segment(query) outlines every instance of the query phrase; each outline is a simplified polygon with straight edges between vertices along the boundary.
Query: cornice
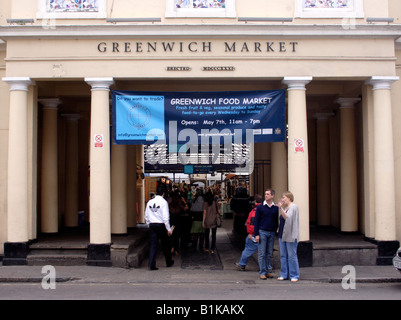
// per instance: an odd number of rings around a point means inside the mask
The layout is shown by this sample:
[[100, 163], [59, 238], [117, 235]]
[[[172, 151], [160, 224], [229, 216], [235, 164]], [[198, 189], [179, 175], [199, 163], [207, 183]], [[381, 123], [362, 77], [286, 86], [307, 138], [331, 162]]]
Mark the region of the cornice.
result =
[[156, 24], [158, 25], [136, 24], [134, 25], [58, 25], [52, 28], [45, 28], [39, 25], [29, 26], [0, 26], [0, 39], [6, 41], [9, 39], [32, 39], [71, 38], [75, 39], [88, 38], [97, 39], [110, 37], [115, 38], [125, 38], [129, 37], [142, 38], [154, 38], [158, 37], [171, 38], [218, 38], [263, 37], [269, 38], [273, 37], [288, 38], [388, 38], [397, 39], [401, 37], [401, 25], [376, 25], [368, 24], [349, 26], [351, 25], [306, 25], [248, 24], [188, 25]]

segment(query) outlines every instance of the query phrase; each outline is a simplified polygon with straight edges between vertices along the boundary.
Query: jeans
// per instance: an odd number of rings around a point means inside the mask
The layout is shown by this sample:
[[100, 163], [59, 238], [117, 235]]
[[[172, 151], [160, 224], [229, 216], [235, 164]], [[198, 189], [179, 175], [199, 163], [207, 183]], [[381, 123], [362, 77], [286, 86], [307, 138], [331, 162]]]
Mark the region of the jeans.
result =
[[281, 268], [281, 272], [280, 276], [286, 279], [290, 278], [291, 279], [299, 279], [300, 274], [298, 261], [297, 254], [297, 245], [298, 245], [297, 241], [293, 242], [286, 242], [279, 238], [280, 254]]
[[272, 272], [271, 260], [272, 258], [274, 244], [275, 236], [275, 232], [271, 231], [259, 230], [259, 236], [260, 238], [258, 248], [259, 273], [260, 275], [264, 275]]
[[242, 252], [241, 258], [239, 262], [239, 265], [245, 267], [247, 264], [250, 258], [258, 249], [258, 243], [255, 242], [248, 238], [248, 236], [247, 235], [245, 242], [245, 247], [243, 251]]

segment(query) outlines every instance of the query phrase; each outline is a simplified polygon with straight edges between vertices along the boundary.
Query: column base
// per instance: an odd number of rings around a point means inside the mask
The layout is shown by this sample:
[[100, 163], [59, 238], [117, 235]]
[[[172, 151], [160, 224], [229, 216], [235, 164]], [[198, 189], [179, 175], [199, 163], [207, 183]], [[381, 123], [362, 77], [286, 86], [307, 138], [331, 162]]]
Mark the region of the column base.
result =
[[3, 266], [14, 266], [27, 265], [27, 258], [29, 251], [29, 243], [27, 242], [20, 242], [16, 243], [6, 242], [5, 244], [4, 242], [4, 247]]
[[87, 256], [87, 265], [90, 266], [110, 267], [112, 266], [111, 255], [111, 244], [89, 244], [87, 250], [88, 251]]
[[312, 267], [313, 265], [313, 245], [311, 241], [302, 241], [298, 243], [297, 253], [298, 257], [299, 267]]
[[376, 243], [378, 247], [378, 256], [376, 260], [376, 265], [392, 265], [392, 260], [400, 245], [399, 241], [376, 241]]

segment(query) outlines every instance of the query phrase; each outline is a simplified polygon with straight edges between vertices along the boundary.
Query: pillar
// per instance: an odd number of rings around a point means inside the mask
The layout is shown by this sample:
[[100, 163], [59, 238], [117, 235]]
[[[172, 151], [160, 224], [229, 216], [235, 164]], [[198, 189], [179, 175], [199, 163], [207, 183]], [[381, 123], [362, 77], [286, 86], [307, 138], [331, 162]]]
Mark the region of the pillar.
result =
[[111, 234], [127, 234], [127, 145], [118, 145], [112, 144], [111, 167]]
[[375, 239], [378, 243], [379, 255], [377, 262], [379, 264], [391, 264], [391, 259], [399, 245], [398, 241], [395, 241], [396, 237], [395, 191], [394, 150], [393, 140], [392, 117], [391, 84], [399, 79], [398, 77], [372, 77], [368, 83], [373, 86], [373, 120], [374, 134], [373, 138], [374, 150], [374, 154], [375, 214]]
[[317, 139], [317, 222], [319, 226], [331, 226], [331, 181], [330, 158], [330, 146], [329, 123], [329, 118], [335, 114], [330, 113], [317, 113], [315, 116], [317, 120], [317, 131], [316, 135]]
[[127, 156], [128, 156], [127, 181], [127, 210], [128, 214], [127, 221], [127, 228], [137, 227], [137, 174], [136, 155], [136, 151], [137, 145], [128, 145]]
[[335, 101], [340, 105], [340, 174], [341, 196], [341, 231], [346, 232], [358, 232], [358, 199], [357, 176], [356, 136], [355, 127], [355, 103], [361, 100], [358, 98], [341, 98]]
[[341, 217], [340, 219], [341, 212], [341, 208], [340, 201], [341, 203], [340, 169], [340, 141], [339, 137], [340, 127], [340, 115], [339, 114], [329, 119], [330, 135], [330, 154], [331, 186], [331, 225], [336, 228], [340, 230]]
[[91, 118], [90, 141], [90, 243], [88, 246], [88, 253], [87, 264], [97, 266], [111, 266], [111, 256], [110, 252], [111, 244], [111, 192], [110, 169], [110, 128], [109, 95], [109, 88], [113, 83], [113, 78], [86, 78], [85, 80], [91, 87]]
[[80, 116], [79, 114], [63, 114], [62, 116], [67, 120], [66, 149], [65, 188], [65, 208], [64, 227], [78, 227], [79, 197], [79, 157], [78, 146], [79, 142], [78, 129], [78, 124]]
[[139, 175], [139, 177], [137, 181], [137, 193], [138, 213], [138, 222], [141, 223], [145, 223], [145, 182], [142, 178], [141, 175], [144, 171], [144, 146], [142, 145], [138, 145], [136, 149], [136, 162], [138, 167], [137, 171]]
[[364, 229], [363, 231], [366, 238], [373, 240], [375, 235], [375, 222], [374, 224], [375, 217], [374, 177], [374, 159], [373, 136], [374, 132], [373, 125], [373, 91], [371, 85], [364, 85], [362, 93], [362, 104], [363, 126], [363, 151], [364, 183], [363, 187], [364, 201], [363, 205]]
[[312, 243], [310, 242], [309, 225], [309, 169], [308, 146], [307, 114], [306, 99], [306, 86], [312, 79], [312, 77], [285, 77], [283, 83], [288, 86], [288, 188], [294, 195], [294, 202], [298, 205], [300, 213], [299, 219], [300, 227], [300, 242], [298, 248], [301, 266], [312, 266]]
[[287, 154], [286, 147], [284, 142], [273, 142], [271, 145], [271, 182], [272, 180], [271, 187], [275, 190], [276, 194], [275, 199], [276, 203], [281, 197], [282, 193], [288, 190], [288, 183], [287, 160]]
[[42, 104], [43, 122], [42, 136], [41, 177], [41, 233], [58, 233], [58, 148], [58, 107], [61, 102], [59, 99], [41, 99], [38, 101]]
[[7, 199], [8, 208], [7, 227], [7, 241], [4, 245], [4, 252], [3, 265], [27, 265], [27, 260], [29, 235], [28, 226], [28, 123], [28, 87], [34, 83], [30, 78], [24, 77], [11, 77], [1, 79], [10, 85], [9, 129], [8, 170], [7, 186], [8, 190]]

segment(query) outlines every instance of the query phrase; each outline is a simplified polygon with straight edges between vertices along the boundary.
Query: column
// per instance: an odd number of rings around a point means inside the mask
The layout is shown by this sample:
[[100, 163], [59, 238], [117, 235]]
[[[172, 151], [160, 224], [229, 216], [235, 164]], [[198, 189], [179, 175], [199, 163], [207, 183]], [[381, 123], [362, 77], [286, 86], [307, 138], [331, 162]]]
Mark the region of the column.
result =
[[329, 119], [330, 135], [330, 154], [331, 186], [331, 225], [336, 228], [340, 229], [341, 225], [341, 217], [340, 219], [341, 211], [341, 207], [340, 202], [341, 202], [340, 169], [340, 141], [339, 137], [340, 127], [340, 116], [339, 114]]
[[109, 104], [109, 88], [113, 83], [113, 78], [86, 78], [85, 80], [91, 87], [91, 119], [90, 142], [90, 243], [88, 246], [88, 253], [87, 264], [97, 266], [111, 266], [111, 256], [110, 252], [111, 242], [111, 193], [110, 170], [110, 127]]
[[59, 99], [41, 99], [38, 101], [42, 104], [43, 118], [42, 142], [41, 181], [41, 233], [58, 233], [58, 122], [58, 107], [61, 102]]
[[111, 169], [111, 234], [127, 234], [127, 145], [118, 145], [112, 144]]
[[281, 197], [282, 193], [288, 190], [288, 183], [287, 160], [287, 154], [286, 147], [284, 142], [275, 142], [271, 144], [271, 182], [272, 180], [271, 187], [275, 190], [276, 194], [275, 199], [276, 203]]
[[9, 131], [8, 168], [8, 186], [7, 205], [8, 203], [7, 232], [8, 236], [7, 241], [4, 245], [4, 254], [3, 265], [22, 265], [27, 264], [27, 256], [29, 247], [28, 242], [29, 238], [28, 223], [28, 86], [35, 84], [30, 78], [24, 77], [1, 78], [2, 80], [10, 85]]
[[[307, 119], [306, 98], [306, 85], [313, 79], [310, 77], [285, 77], [283, 83], [288, 86], [288, 188], [294, 195], [294, 202], [299, 205], [300, 213], [300, 233], [301, 241], [309, 241], [309, 172]], [[298, 141], [304, 145], [298, 147], [294, 144]]]
[[374, 219], [375, 221], [374, 181], [374, 159], [373, 136], [374, 132], [373, 125], [373, 91], [371, 85], [364, 85], [362, 93], [362, 104], [363, 126], [363, 148], [364, 186], [363, 184], [364, 202], [363, 206], [364, 210], [363, 214], [364, 220], [364, 230], [362, 230], [366, 238], [373, 240], [375, 235], [375, 226]]
[[330, 158], [330, 146], [329, 123], [329, 118], [335, 114], [330, 113], [317, 113], [315, 116], [317, 120], [317, 134], [316, 132], [317, 140], [317, 221], [319, 226], [331, 226], [331, 181]]
[[312, 80], [312, 77], [285, 77], [283, 83], [288, 86], [288, 188], [294, 195], [294, 202], [298, 205], [300, 212], [300, 241], [298, 249], [301, 266], [312, 266], [312, 243], [310, 242], [309, 225], [309, 169], [308, 146], [307, 114], [306, 99], [306, 90], [305, 86]]
[[127, 156], [128, 156], [127, 181], [127, 210], [128, 214], [127, 221], [127, 228], [137, 227], [137, 174], [136, 155], [136, 151], [137, 145], [128, 145]]
[[395, 241], [396, 237], [396, 221], [395, 204], [394, 155], [392, 117], [391, 84], [399, 79], [398, 77], [372, 77], [368, 83], [373, 86], [373, 120], [374, 134], [373, 138], [374, 148], [374, 159], [375, 211], [375, 238], [378, 242], [379, 250], [378, 264], [391, 264], [391, 257], [394, 253], [399, 245], [398, 241]]
[[79, 157], [78, 146], [79, 140], [78, 131], [78, 127], [80, 115], [78, 114], [63, 114], [62, 116], [67, 120], [66, 139], [66, 157], [65, 180], [65, 208], [64, 227], [78, 227], [79, 197]]
[[141, 174], [143, 173], [144, 169], [144, 146], [142, 145], [138, 145], [136, 149], [136, 162], [138, 167], [137, 171], [139, 175], [139, 177], [137, 181], [137, 191], [138, 213], [138, 222], [141, 223], [145, 223], [145, 181], [142, 179]]
[[341, 98], [335, 101], [340, 105], [340, 172], [341, 198], [341, 231], [346, 232], [354, 232], [358, 231], [358, 199], [357, 176], [356, 140], [355, 125], [355, 103], [361, 100], [358, 98]]

